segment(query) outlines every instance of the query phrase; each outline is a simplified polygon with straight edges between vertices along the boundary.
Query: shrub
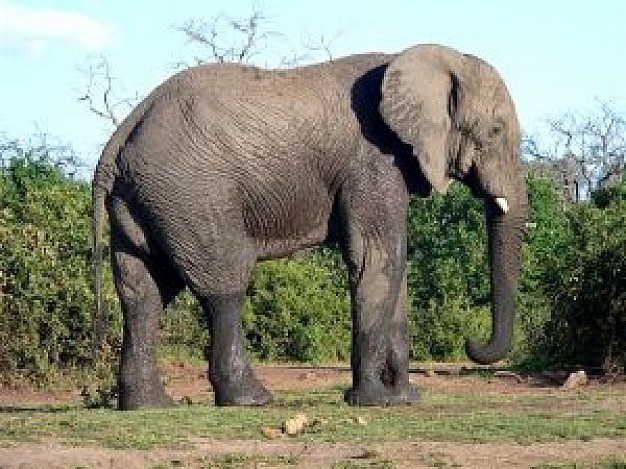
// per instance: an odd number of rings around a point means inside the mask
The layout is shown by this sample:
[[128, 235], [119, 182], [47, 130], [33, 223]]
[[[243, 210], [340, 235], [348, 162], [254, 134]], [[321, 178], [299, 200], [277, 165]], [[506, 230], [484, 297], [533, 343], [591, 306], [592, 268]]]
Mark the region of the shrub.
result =
[[[92, 356], [93, 297], [91, 276], [90, 221], [91, 205], [90, 186], [86, 183], [68, 178], [50, 160], [47, 154], [18, 151], [1, 174], [0, 186], [0, 368], [3, 374], [21, 374], [43, 378], [53, 369], [79, 367], [87, 363]], [[113, 291], [109, 287], [106, 297], [110, 299]]]
[[465, 358], [464, 339], [465, 335], [484, 336], [490, 329], [485, 313], [489, 300], [488, 265], [486, 257], [486, 240], [485, 221], [482, 202], [474, 198], [466, 187], [460, 184], [453, 184], [446, 196], [435, 195], [430, 198], [412, 198], [408, 218], [408, 273], [410, 328], [412, 339], [411, 358], [421, 360], [452, 360]]
[[168, 353], [181, 355], [194, 358], [205, 358], [209, 340], [209, 333], [206, 318], [202, 309], [196, 299], [189, 291], [185, 289], [172, 303], [166, 310], [161, 319], [160, 343]]
[[623, 367], [626, 347], [624, 280], [626, 265], [626, 190], [624, 185], [594, 193], [591, 201], [575, 204], [562, 202], [555, 186], [550, 180], [530, 176], [529, 180], [531, 204], [531, 220], [534, 224], [527, 237], [521, 299], [525, 340], [522, 353], [515, 358], [523, 367], [542, 368], [554, 366]]
[[349, 296], [344, 273], [337, 255], [329, 250], [310, 252], [296, 258], [271, 261], [258, 264], [252, 283], [249, 289], [244, 311], [244, 327], [251, 351], [258, 359], [315, 362], [345, 360], [350, 356], [350, 325]]
[[543, 338], [545, 324], [551, 315], [552, 301], [550, 289], [546, 287], [553, 273], [552, 267], [568, 248], [569, 242], [567, 231], [566, 203], [553, 181], [549, 178], [537, 175], [531, 172], [527, 179], [529, 202], [529, 225], [523, 247], [523, 261], [518, 299], [518, 318], [516, 327], [515, 342], [511, 359], [518, 364], [542, 368], [545, 364], [544, 358], [535, 356], [531, 351], [535, 344]]
[[547, 268], [544, 287], [551, 296], [552, 314], [545, 326], [545, 334], [537, 345], [536, 354], [550, 358], [551, 363], [557, 365], [600, 367], [605, 369], [624, 368], [626, 364], [626, 199], [626, 184], [622, 183], [620, 187], [594, 194], [593, 202], [572, 206], [567, 211], [567, 242], [559, 251], [559, 255]]

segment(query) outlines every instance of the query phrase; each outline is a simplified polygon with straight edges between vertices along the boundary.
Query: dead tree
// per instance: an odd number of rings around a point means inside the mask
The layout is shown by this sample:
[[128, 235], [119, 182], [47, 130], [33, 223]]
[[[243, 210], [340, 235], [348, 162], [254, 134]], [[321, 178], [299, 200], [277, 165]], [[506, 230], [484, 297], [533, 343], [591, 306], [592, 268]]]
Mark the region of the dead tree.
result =
[[586, 200], [594, 190], [614, 184], [620, 180], [626, 169], [626, 118], [605, 102], [599, 102], [599, 110], [591, 115], [581, 115], [570, 113], [548, 121], [550, 135], [552, 139], [548, 147], [542, 147], [536, 138], [525, 137], [523, 151], [531, 167], [541, 172], [550, 174], [568, 197], [575, 201]]
[[[216, 62], [252, 63], [269, 66], [265, 63], [255, 63], [259, 57], [268, 47], [271, 42], [272, 49], [276, 51], [273, 55], [280, 59], [268, 65], [279, 67], [292, 67], [307, 62], [311, 62], [321, 57], [327, 60], [333, 60], [332, 45], [342, 35], [342, 31], [330, 36], [322, 34], [315, 38], [308, 37], [301, 40], [298, 50], [290, 50], [282, 52], [277, 40], [283, 39], [282, 43], [288, 43], [282, 34], [269, 28], [272, 19], [266, 14], [254, 8], [247, 16], [240, 18], [232, 18], [225, 15], [219, 15], [208, 21], [192, 18], [174, 28], [178, 31], [182, 32], [187, 38], [189, 44], [199, 46], [202, 51], [201, 55], [194, 55], [194, 65]], [[189, 66], [185, 61], [176, 64], [178, 68]]]
[[[195, 57], [195, 65], [212, 62], [248, 62], [264, 49], [266, 40], [277, 33], [266, 30], [265, 25], [267, 18], [259, 11], [255, 9], [244, 19], [229, 19], [221, 14], [208, 23], [201, 20], [192, 19], [174, 28], [186, 35], [189, 43], [202, 47], [205, 53]], [[78, 100], [85, 103], [89, 111], [109, 124], [113, 129], [118, 127], [124, 115], [136, 105], [139, 100], [139, 92], [129, 97], [122, 97], [123, 86], [119, 80], [113, 76], [109, 62], [105, 56], [99, 55], [90, 59], [83, 71], [87, 79], [87, 83]], [[190, 65], [186, 63], [180, 62], [176, 68]]]

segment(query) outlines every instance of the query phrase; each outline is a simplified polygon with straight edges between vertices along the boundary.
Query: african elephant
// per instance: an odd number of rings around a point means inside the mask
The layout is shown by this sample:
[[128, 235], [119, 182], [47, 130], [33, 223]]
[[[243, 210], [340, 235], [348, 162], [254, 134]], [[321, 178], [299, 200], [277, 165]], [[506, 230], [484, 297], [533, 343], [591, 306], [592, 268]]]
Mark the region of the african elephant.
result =
[[[119, 407], [126, 409], [170, 404], [156, 367], [155, 346], [159, 317], [163, 309], [185, 285], [196, 295], [209, 320], [211, 341], [208, 371], [218, 405], [263, 405], [273, 398], [254, 374], [246, 356], [240, 311], [253, 267], [258, 260], [280, 257], [320, 243], [338, 243], [347, 264], [352, 305], [352, 388], [344, 395], [348, 403], [362, 405], [405, 404], [419, 398], [409, 381], [406, 303], [406, 215], [410, 195], [445, 191], [452, 178], [463, 182], [485, 202], [492, 292], [492, 332], [487, 344], [467, 340], [467, 356], [479, 363], [491, 363], [503, 357], [510, 348], [520, 265], [520, 251], [527, 213], [527, 198], [520, 156], [520, 131], [513, 102], [498, 72], [482, 60], [440, 45], [418, 45], [398, 54], [355, 55], [315, 65], [273, 71], [233, 64], [212, 64], [190, 68], [168, 79], [139, 104], [117, 129], [103, 150], [93, 179], [96, 259], [101, 258], [103, 207], [108, 211], [111, 227], [111, 255], [116, 285], [124, 315], [123, 341], [119, 379]], [[101, 259], [96, 261], [97, 294], [100, 298]]]

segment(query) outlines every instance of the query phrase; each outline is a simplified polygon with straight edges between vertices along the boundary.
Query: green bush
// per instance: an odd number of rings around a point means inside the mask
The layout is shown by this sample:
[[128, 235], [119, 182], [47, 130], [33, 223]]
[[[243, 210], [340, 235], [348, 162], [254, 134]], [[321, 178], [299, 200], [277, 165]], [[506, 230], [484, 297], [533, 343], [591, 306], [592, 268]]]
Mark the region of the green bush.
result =
[[566, 211], [566, 224], [561, 233], [562, 240], [558, 243], [557, 252], [544, 268], [542, 287], [551, 300], [551, 314], [545, 325], [543, 336], [535, 342], [534, 357], [548, 358], [549, 365], [599, 367], [609, 370], [626, 367], [626, 182], [618, 187], [593, 194], [592, 202], [570, 206]]
[[516, 327], [515, 342], [511, 358], [516, 363], [539, 368], [545, 366], [545, 359], [532, 355], [532, 348], [544, 337], [544, 327], [552, 312], [552, 302], [551, 293], [546, 286], [553, 272], [550, 267], [561, 258], [568, 245], [566, 204], [553, 181], [547, 177], [538, 176], [531, 172], [527, 179], [529, 202], [529, 225], [523, 247], [523, 262], [518, 300], [518, 317]]
[[[92, 357], [93, 294], [91, 276], [91, 198], [89, 184], [66, 177], [53, 163], [47, 153], [18, 151], [2, 171], [0, 179], [0, 369], [3, 375], [24, 375], [44, 378], [52, 369], [84, 366]], [[109, 301], [113, 292], [109, 287], [105, 295]]]
[[161, 319], [161, 334], [160, 341], [166, 353], [180, 355], [200, 359], [206, 357], [206, 352], [209, 342], [209, 333], [206, 318], [202, 309], [196, 299], [189, 291], [185, 289], [172, 303], [166, 310]]
[[418, 360], [452, 360], [465, 358], [464, 345], [465, 335], [485, 336], [490, 329], [489, 316], [485, 314], [489, 300], [488, 265], [486, 257], [486, 242], [485, 219], [482, 202], [474, 198], [466, 187], [460, 184], [453, 184], [445, 196], [435, 195], [430, 198], [412, 198], [408, 218], [408, 272], [410, 328], [412, 339], [411, 357]]
[[350, 354], [350, 326], [349, 297], [345, 274], [337, 255], [327, 249], [319, 252], [310, 252], [293, 259], [278, 260], [259, 263], [249, 289], [244, 310], [244, 326], [250, 349], [257, 358], [265, 360], [300, 361], [316, 363], [327, 361], [347, 360]]
[[[345, 271], [337, 254], [329, 250], [308, 252], [295, 258], [262, 262], [257, 265], [247, 295], [243, 313], [243, 325], [249, 353], [258, 360], [283, 361], [296, 361], [312, 363], [345, 360], [349, 357], [350, 343], [350, 323], [349, 300]], [[196, 357], [206, 356], [209, 337], [206, 318], [195, 298], [187, 290], [176, 299], [166, 312], [162, 320], [161, 343], [171, 352], [176, 351]]]

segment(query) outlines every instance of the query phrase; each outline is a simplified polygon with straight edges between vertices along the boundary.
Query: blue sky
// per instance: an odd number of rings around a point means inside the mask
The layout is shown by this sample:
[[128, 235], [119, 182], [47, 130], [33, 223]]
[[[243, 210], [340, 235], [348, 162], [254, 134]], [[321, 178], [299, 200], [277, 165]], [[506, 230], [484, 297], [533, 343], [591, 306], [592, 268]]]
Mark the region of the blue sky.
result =
[[[586, 113], [597, 110], [596, 99], [607, 101], [620, 112], [626, 112], [626, 2], [619, 0], [580, 1], [576, 0], [449, 0], [445, 1], [391, 0], [372, 2], [365, 0], [260, 0], [255, 2], [234, 0], [182, 0], [162, 2], [143, 0], [0, 0], [0, 137], [26, 139], [40, 131], [62, 142], [71, 143], [80, 156], [91, 166], [95, 163], [101, 146], [111, 132], [110, 125], [90, 112], [78, 98], [84, 93], [87, 80], [84, 70], [90, 58], [102, 53], [110, 62], [118, 97], [144, 96], [155, 86], [176, 71], [176, 62], [190, 62], [197, 52], [173, 26], [192, 18], [209, 20], [221, 14], [235, 18], [246, 17], [254, 7], [264, 13], [266, 29], [281, 34], [270, 37], [263, 52], [254, 58], [258, 64], [276, 65], [281, 57], [303, 51], [302, 42], [319, 42], [320, 36], [326, 39], [334, 56], [373, 51], [397, 52], [416, 43], [431, 42], [446, 44], [485, 58], [501, 71], [517, 105], [523, 129], [533, 134], [545, 128], [545, 119], [568, 111]], [[324, 54], [309, 54], [309, 60], [324, 59]], [[225, 44], [231, 37], [223, 35]]]

